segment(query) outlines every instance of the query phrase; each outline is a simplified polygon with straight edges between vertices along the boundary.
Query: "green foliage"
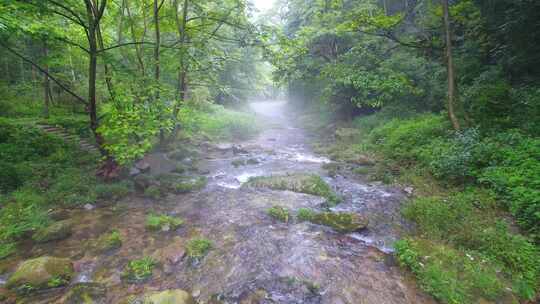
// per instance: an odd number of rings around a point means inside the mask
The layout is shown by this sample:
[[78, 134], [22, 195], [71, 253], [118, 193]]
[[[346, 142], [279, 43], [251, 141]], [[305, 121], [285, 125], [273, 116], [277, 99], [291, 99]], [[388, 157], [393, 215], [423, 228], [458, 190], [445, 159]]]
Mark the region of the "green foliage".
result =
[[297, 215], [297, 219], [300, 221], [311, 221], [313, 218], [315, 214], [316, 213], [312, 210], [307, 208], [300, 208], [298, 211]]
[[45, 203], [43, 197], [30, 190], [23, 189], [14, 192], [0, 211], [0, 238], [0, 242], [10, 242], [20, 239], [28, 233], [47, 226], [49, 220], [46, 214]]
[[180, 218], [170, 216], [163, 214], [155, 215], [157, 214], [148, 214], [146, 220], [145, 227], [150, 230], [156, 231], [157, 230], [175, 230], [185, 222]]
[[103, 234], [96, 240], [96, 244], [95, 244], [97, 251], [102, 252], [106, 252], [115, 249], [120, 248], [122, 245], [122, 238], [118, 230], [112, 230], [111, 232]]
[[16, 244], [14, 243], [0, 243], [0, 260], [1, 260], [10, 256], [15, 253], [16, 249]]
[[190, 240], [189, 240], [186, 247], [186, 251], [189, 258], [196, 259], [200, 259], [204, 257], [212, 247], [213, 246], [211, 241], [207, 239], [203, 238], [194, 238]]
[[275, 219], [280, 221], [283, 222], [288, 223], [290, 215], [289, 210], [283, 207], [279, 206], [273, 206], [267, 210], [268, 215]]
[[164, 195], [163, 191], [162, 190], [159, 186], [155, 185], [150, 185], [149, 187], [144, 190], [144, 196], [152, 199], [157, 200], [163, 197]]
[[133, 283], [138, 283], [143, 282], [147, 280], [152, 276], [153, 270], [157, 263], [155, 260], [150, 257], [143, 257], [143, 258], [130, 261], [128, 263], [125, 267], [122, 273], [122, 278], [128, 282]]
[[128, 195], [133, 191], [133, 187], [132, 183], [125, 181], [117, 183], [109, 184], [100, 184], [96, 185], [95, 190], [96, 195], [98, 199], [105, 200], [116, 201]]
[[405, 120], [401, 120], [395, 119], [383, 125], [372, 130], [369, 135], [369, 141], [382, 153], [389, 158], [401, 161], [413, 161], [417, 159], [421, 146], [427, 144], [434, 139], [442, 137], [446, 135], [448, 128], [448, 124], [443, 116], [428, 114], [417, 116], [417, 117]]
[[189, 136], [193, 136], [197, 134], [204, 134], [216, 140], [246, 139], [258, 133], [259, 129], [256, 121], [253, 116], [248, 114], [225, 109], [222, 106], [212, 105], [208, 111], [202, 111], [192, 107], [183, 107], [180, 112], [179, 117], [185, 133]]
[[473, 252], [461, 252], [442, 244], [433, 243], [419, 239], [405, 239], [395, 243], [396, 254], [401, 265], [408, 267], [416, 274], [422, 288], [443, 303], [474, 303], [480, 297], [493, 300], [500, 298], [505, 293], [504, 280], [497, 276], [496, 268], [490, 260]]

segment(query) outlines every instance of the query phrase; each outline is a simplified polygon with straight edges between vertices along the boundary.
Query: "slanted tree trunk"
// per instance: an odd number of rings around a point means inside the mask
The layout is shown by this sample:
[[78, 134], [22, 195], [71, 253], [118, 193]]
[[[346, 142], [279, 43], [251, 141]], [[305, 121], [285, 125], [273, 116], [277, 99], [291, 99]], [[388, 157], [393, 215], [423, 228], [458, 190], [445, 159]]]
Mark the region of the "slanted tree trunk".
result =
[[43, 41], [43, 46], [42, 50], [43, 50], [44, 65], [43, 68], [47, 72], [43, 74], [44, 79], [43, 83], [44, 95], [44, 100], [43, 117], [48, 119], [49, 115], [49, 110], [50, 98], [51, 94], [50, 93], [51, 89], [49, 77], [48, 78], [49, 68], [47, 63], [48, 51], [48, 47], [46, 41]]
[[448, 86], [448, 99], [447, 103], [448, 111], [449, 118], [455, 131], [460, 131], [460, 124], [455, 112], [456, 106], [456, 93], [455, 72], [453, 62], [452, 46], [451, 27], [450, 20], [449, 7], [448, 0], [443, 0], [442, 7], [443, 5], [443, 20], [446, 39], [446, 51]]

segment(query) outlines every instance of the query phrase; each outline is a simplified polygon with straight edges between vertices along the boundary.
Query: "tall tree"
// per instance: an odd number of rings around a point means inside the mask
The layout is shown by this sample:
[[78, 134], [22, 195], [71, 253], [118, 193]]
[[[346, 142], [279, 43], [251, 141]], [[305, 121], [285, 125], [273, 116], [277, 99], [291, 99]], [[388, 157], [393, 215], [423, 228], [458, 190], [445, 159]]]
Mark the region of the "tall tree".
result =
[[452, 35], [451, 24], [448, 0], [442, 0], [443, 14], [443, 22], [445, 34], [446, 47], [445, 50], [447, 71], [448, 85], [448, 94], [447, 99], [448, 115], [453, 127], [456, 131], [460, 131], [460, 124], [456, 114], [456, 100], [457, 96], [456, 89], [456, 79], [453, 59], [452, 40]]

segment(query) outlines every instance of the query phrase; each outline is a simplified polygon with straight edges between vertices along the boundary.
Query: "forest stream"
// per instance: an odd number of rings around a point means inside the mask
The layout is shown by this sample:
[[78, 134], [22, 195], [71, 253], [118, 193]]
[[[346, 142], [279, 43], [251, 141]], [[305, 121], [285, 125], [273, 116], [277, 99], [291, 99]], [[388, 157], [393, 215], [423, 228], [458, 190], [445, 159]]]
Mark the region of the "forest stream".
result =
[[[413, 281], [400, 271], [392, 256], [392, 244], [403, 228], [399, 207], [405, 196], [402, 190], [341, 175], [330, 177], [322, 167], [329, 159], [313, 154], [309, 145], [312, 138], [296, 126], [283, 101], [251, 103], [251, 107], [265, 127], [263, 132], [253, 140], [205, 146], [198, 169], [208, 175], [208, 183], [204, 189], [187, 194], [173, 195], [158, 201], [131, 196], [112, 206], [71, 210], [69, 216], [75, 224], [72, 235], [61, 241], [30, 246], [23, 256], [10, 260], [11, 265], [18, 264], [20, 258], [42, 256], [68, 257], [73, 261], [77, 275], [70, 285], [97, 282], [106, 286], [107, 291], [102, 303], [119, 303], [130, 294], [180, 288], [191, 292], [195, 299], [201, 303], [322, 303], [334, 304], [349, 303], [434, 303], [431, 299], [420, 292]], [[300, 193], [243, 187], [250, 177], [289, 174], [294, 173], [314, 173], [322, 176], [344, 200], [331, 210], [359, 213], [369, 218], [369, 227], [361, 232], [341, 234], [323, 226], [292, 220], [284, 224], [269, 217], [266, 210], [273, 206], [287, 207], [294, 215], [300, 207], [321, 210], [324, 198]], [[155, 269], [152, 278], [142, 284], [128, 284], [121, 279], [122, 269], [128, 261], [142, 256], [165, 257], [167, 261]], [[109, 254], [98, 254], [86, 249], [85, 242], [113, 228], [118, 229], [124, 241], [121, 248]], [[144, 228], [145, 217], [149, 212], [164, 213], [184, 218], [184, 223], [178, 230], [150, 232]], [[212, 248], [204, 258], [196, 260], [186, 258], [184, 244], [192, 236], [202, 236], [212, 241]], [[28, 303], [61, 303], [68, 288], [58, 288], [27, 298]], [[149, 160], [156, 174], [170, 169], [167, 158], [154, 154]], [[239, 159], [252, 159], [247, 164], [235, 167], [232, 163]]]

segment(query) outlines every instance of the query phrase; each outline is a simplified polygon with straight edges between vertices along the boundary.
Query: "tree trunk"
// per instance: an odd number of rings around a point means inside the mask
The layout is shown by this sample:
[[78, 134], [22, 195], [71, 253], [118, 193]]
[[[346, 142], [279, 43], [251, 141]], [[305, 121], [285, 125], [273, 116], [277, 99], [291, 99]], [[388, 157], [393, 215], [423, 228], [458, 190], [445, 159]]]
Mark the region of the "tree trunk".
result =
[[448, 87], [448, 114], [454, 130], [459, 131], [460, 129], [460, 124], [455, 112], [456, 104], [456, 93], [455, 72], [453, 62], [452, 46], [451, 27], [450, 20], [449, 7], [448, 0], [443, 0], [442, 4], [443, 6], [443, 20], [445, 32], [446, 40], [446, 53], [447, 65]]
[[[50, 93], [51, 89], [50, 82], [49, 78], [47, 74], [44, 74], [43, 88], [44, 90], [44, 100], [43, 117], [48, 119], [49, 115], [49, 110], [50, 98], [51, 94]], [[46, 41], [44, 39], [43, 43], [43, 47], [44, 69], [48, 74], [49, 72], [49, 68], [47, 62], [48, 53], [48, 49]]]

